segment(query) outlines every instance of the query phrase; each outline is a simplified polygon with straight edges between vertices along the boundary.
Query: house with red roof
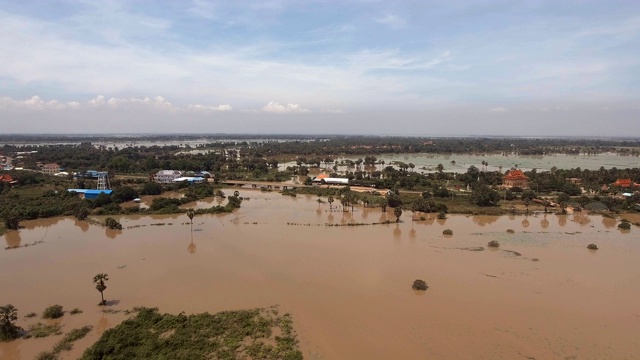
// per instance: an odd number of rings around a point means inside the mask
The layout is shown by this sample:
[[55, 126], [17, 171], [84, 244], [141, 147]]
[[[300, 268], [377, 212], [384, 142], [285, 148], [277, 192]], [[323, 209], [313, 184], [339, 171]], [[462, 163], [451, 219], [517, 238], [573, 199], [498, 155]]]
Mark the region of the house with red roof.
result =
[[634, 182], [630, 179], [618, 179], [611, 185], [615, 187], [626, 188], [640, 188], [640, 184]]
[[515, 169], [508, 172], [503, 178], [503, 187], [508, 188], [518, 187], [524, 189], [528, 188], [528, 182], [529, 178], [519, 169]]

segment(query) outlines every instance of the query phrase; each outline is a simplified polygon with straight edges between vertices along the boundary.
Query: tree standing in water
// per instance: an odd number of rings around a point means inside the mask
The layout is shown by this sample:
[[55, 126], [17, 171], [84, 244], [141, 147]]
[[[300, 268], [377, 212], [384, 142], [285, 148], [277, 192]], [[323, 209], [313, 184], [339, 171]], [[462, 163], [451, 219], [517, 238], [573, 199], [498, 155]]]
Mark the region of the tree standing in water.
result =
[[396, 222], [397, 224], [400, 220], [400, 216], [402, 215], [402, 211], [401, 207], [396, 207], [394, 210], [394, 215], [395, 215], [397, 219], [396, 218]]
[[104, 273], [101, 273], [94, 276], [93, 281], [97, 290], [101, 293], [101, 300], [102, 298], [100, 305], [106, 305], [106, 302], [103, 295], [104, 290], [106, 290], [107, 286], [105, 285], [105, 281], [108, 281], [108, 275]]
[[332, 203], [334, 202], [334, 198], [331, 196], [328, 197], [328, 202], [330, 205], [330, 210], [332, 210]]
[[17, 314], [17, 310], [12, 304], [8, 304], [4, 306], [0, 306], [0, 341], [9, 341], [18, 338], [20, 335], [21, 328], [14, 324], [18, 318]]
[[193, 219], [195, 215], [195, 213], [193, 209], [189, 209], [186, 213], [190, 220], [191, 225], [191, 227], [193, 223]]

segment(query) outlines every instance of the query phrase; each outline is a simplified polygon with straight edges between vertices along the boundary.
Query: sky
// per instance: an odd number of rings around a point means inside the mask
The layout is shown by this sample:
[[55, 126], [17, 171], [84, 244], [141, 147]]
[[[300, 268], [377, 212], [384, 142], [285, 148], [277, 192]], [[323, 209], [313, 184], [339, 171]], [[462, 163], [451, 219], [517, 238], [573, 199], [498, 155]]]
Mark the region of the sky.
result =
[[485, 135], [528, 136], [613, 136], [640, 137], [640, 1], [542, 1], [487, 0], [411, 1], [342, 0], [134, 1], [95, 1], [83, 0], [31, 1], [0, 0], [0, 133], [206, 133], [404, 135], [430, 136]]

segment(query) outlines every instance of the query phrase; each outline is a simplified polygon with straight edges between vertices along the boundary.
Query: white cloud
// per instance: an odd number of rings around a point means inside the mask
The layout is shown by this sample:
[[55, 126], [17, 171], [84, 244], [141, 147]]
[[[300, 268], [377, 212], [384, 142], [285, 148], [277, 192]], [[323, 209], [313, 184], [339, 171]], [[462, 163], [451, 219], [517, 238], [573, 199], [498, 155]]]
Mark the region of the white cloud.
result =
[[493, 112], [500, 113], [508, 112], [508, 109], [504, 107], [493, 107], [495, 108], [491, 108], [489, 111]]
[[0, 109], [23, 109], [42, 110], [47, 109], [51, 110], [78, 109], [91, 109], [104, 108], [108, 109], [125, 108], [141, 108], [161, 110], [169, 112], [186, 111], [232, 111], [232, 105], [224, 104], [215, 106], [198, 104], [184, 107], [176, 106], [161, 96], [149, 97], [142, 97], [120, 98], [112, 97], [108, 99], [103, 95], [99, 95], [85, 102], [71, 101], [65, 103], [54, 99], [54, 100], [45, 101], [37, 95], [25, 100], [18, 100], [8, 97], [0, 97]]
[[288, 104], [284, 105], [274, 101], [271, 101], [261, 109], [265, 112], [276, 113], [307, 113], [311, 111], [302, 107], [301, 105], [297, 104]]
[[226, 104], [215, 106], [211, 106], [196, 104], [194, 105], [188, 105], [187, 110], [194, 111], [231, 111], [232, 109], [231, 105]]
[[398, 29], [403, 28], [406, 26], [407, 22], [405, 19], [398, 16], [394, 14], [386, 14], [386, 15], [380, 18], [374, 18], [375, 21], [379, 23], [383, 24], [393, 29]]

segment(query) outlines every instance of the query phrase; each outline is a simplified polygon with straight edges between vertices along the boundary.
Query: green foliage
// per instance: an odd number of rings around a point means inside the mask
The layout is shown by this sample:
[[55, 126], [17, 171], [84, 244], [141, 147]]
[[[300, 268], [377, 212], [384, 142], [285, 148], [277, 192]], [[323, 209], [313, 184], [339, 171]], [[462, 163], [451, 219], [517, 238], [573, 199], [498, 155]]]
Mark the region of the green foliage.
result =
[[20, 335], [21, 328], [14, 324], [18, 320], [17, 310], [12, 304], [8, 304], [0, 307], [0, 341], [9, 341], [18, 338]]
[[72, 315], [80, 314], [84, 312], [78, 308], [73, 308], [75, 309], [72, 309], [69, 313]]
[[397, 207], [395, 208], [394, 209], [394, 216], [396, 216], [396, 222], [399, 222], [400, 220], [400, 216], [401, 216], [403, 212], [401, 207]]
[[84, 202], [79, 204], [78, 204], [74, 210], [74, 216], [79, 220], [84, 220], [88, 217], [89, 213], [89, 207]]
[[424, 280], [418, 279], [413, 282], [412, 287], [413, 290], [424, 291], [425, 291], [428, 289], [428, 285], [427, 284]]
[[618, 228], [624, 230], [630, 230], [631, 228], [631, 224], [628, 222], [627, 222], [624, 221], [619, 224], [618, 223]]
[[401, 206], [403, 204], [402, 200], [399, 195], [393, 192], [389, 192], [385, 197], [387, 201], [387, 205], [394, 208]]
[[49, 306], [49, 307], [45, 309], [42, 315], [42, 318], [47, 319], [54, 319], [62, 317], [64, 314], [63, 307], [60, 305], [55, 305]]
[[162, 193], [163, 191], [162, 185], [158, 183], [154, 182], [149, 182], [144, 184], [140, 192], [141, 195], [158, 195]]
[[487, 246], [489, 247], [498, 248], [500, 245], [498, 241], [496, 240], [492, 240], [488, 242]]
[[122, 186], [115, 188], [111, 196], [114, 202], [119, 203], [130, 201], [138, 197], [138, 193], [133, 187], [127, 186]]
[[447, 229], [443, 230], [443, 235], [447, 235], [449, 236], [453, 235], [453, 231], [450, 229]]
[[592, 243], [588, 245], [587, 248], [591, 250], [598, 250], [598, 246], [595, 244]]
[[447, 188], [443, 187], [439, 187], [435, 189], [434, 189], [433, 193], [434, 197], [445, 198], [447, 198], [451, 196], [451, 193]]
[[472, 193], [470, 197], [470, 201], [474, 204], [478, 206], [484, 207], [491, 206], [496, 206], [500, 200], [500, 196], [498, 192], [485, 185], [482, 185], [475, 188]]
[[28, 336], [38, 338], [47, 337], [53, 335], [61, 335], [61, 326], [59, 323], [45, 324], [39, 322], [29, 326], [28, 332]]
[[116, 219], [109, 217], [108, 216], [105, 220], [104, 224], [107, 228], [111, 229], [122, 230], [122, 226]]
[[109, 280], [108, 278], [108, 274], [103, 273], [99, 273], [94, 276], [93, 281], [94, 284], [96, 289], [101, 293], [101, 301], [100, 305], [105, 305], [106, 303], [103, 293], [106, 289], [107, 287], [105, 283], [105, 282]]
[[57, 356], [58, 355], [51, 352], [41, 352], [36, 356], [36, 360], [57, 360], [60, 358]]
[[157, 309], [144, 308], [133, 318], [125, 321], [113, 329], [107, 330], [95, 344], [84, 352], [81, 360], [104, 359], [230, 359], [249, 357], [256, 359], [288, 359], [295, 360], [302, 359], [302, 354], [297, 348], [298, 341], [293, 330], [291, 317], [287, 315], [279, 316], [275, 309], [259, 309], [222, 312], [214, 315], [207, 314], [184, 315], [159, 314]]

